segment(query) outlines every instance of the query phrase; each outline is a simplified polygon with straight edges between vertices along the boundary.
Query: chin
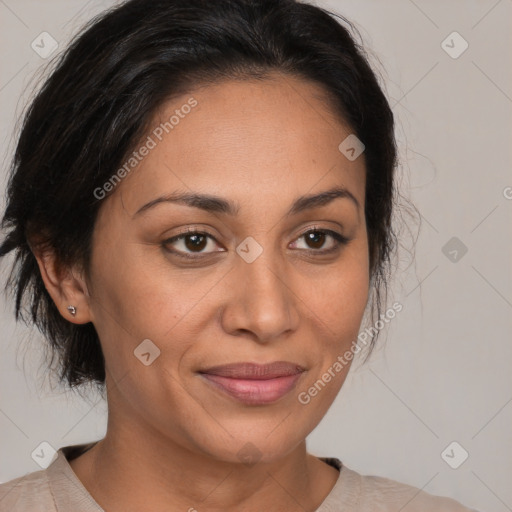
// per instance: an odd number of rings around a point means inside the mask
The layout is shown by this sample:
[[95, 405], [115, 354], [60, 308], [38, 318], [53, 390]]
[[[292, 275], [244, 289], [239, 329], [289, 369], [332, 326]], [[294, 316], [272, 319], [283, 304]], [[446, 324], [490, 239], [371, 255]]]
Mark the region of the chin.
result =
[[232, 464], [234, 463], [243, 465], [249, 467], [259, 464], [271, 463], [281, 459], [290, 453], [300, 445], [304, 438], [299, 438], [295, 439], [293, 435], [283, 435], [283, 432], [271, 434], [269, 436], [270, 431], [266, 431], [259, 434], [248, 435], [246, 430], [245, 435], [229, 437], [229, 441], [222, 446], [211, 446], [211, 438], [208, 446], [204, 446], [203, 450], [209, 453], [211, 457], [217, 460]]

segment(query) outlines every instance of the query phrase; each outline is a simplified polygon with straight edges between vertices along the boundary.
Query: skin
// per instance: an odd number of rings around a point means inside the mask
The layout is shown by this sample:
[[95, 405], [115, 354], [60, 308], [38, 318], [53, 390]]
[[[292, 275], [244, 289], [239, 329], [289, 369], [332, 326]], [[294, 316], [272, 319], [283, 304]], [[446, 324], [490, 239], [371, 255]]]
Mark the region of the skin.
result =
[[[368, 297], [369, 276], [368, 245], [364, 212], [365, 190], [364, 154], [350, 162], [337, 147], [352, 131], [332, 111], [320, 87], [297, 78], [275, 74], [263, 81], [228, 81], [195, 90], [162, 106], [152, 125], [156, 126], [193, 96], [199, 103], [141, 162], [102, 204], [95, 227], [89, 280], [77, 269], [61, 269], [51, 254], [36, 254], [46, 287], [64, 317], [74, 323], [93, 322], [101, 341], [106, 363], [109, 416], [106, 437], [70, 465], [95, 500], [108, 512], [183, 510], [211, 511], [316, 510], [335, 484], [340, 472], [306, 452], [305, 437], [317, 426], [339, 392], [350, 366], [346, 365], [307, 406], [298, 402], [298, 394], [312, 386], [356, 339]], [[216, 390], [197, 373], [199, 369], [235, 362], [266, 363], [279, 360], [297, 363], [306, 368], [294, 390], [270, 405], [246, 405]], [[177, 191], [206, 193], [236, 202], [240, 210], [233, 216], [174, 203], [163, 203], [134, 216], [140, 207], [157, 197]], [[337, 186], [349, 189], [360, 205], [344, 197], [291, 216], [285, 215], [296, 197], [323, 192]], [[163, 243], [188, 227], [207, 232], [213, 237], [198, 250], [204, 258], [190, 262], [169, 251], [195, 252], [190, 242]], [[133, 353], [143, 339], [149, 339], [160, 349], [160, 356], [146, 367]], [[250, 235], [264, 250], [254, 262], [248, 264], [234, 249]], [[337, 231], [351, 240], [340, 247], [330, 235], [315, 245], [302, 236], [313, 229]], [[251, 442], [259, 456], [257, 464], [243, 465], [237, 452]], [[65, 308], [71, 303], [78, 309], [75, 318]], [[329, 255], [320, 252], [335, 247]]]

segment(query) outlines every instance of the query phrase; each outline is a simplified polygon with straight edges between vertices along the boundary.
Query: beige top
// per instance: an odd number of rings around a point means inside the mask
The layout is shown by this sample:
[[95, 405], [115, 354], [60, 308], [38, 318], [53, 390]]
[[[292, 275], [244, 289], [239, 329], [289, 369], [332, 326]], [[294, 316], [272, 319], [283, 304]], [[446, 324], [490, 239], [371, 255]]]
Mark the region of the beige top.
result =
[[[94, 500], [73, 471], [68, 461], [80, 455], [96, 443], [89, 443], [60, 448], [53, 462], [46, 469], [31, 473], [0, 485], [0, 512], [105, 512]], [[363, 476], [348, 468], [335, 458], [320, 458], [325, 462], [338, 469], [340, 474], [336, 484], [320, 506], [315, 512], [378, 512], [476, 512], [461, 505], [452, 499], [432, 496], [416, 488], [381, 477]]]

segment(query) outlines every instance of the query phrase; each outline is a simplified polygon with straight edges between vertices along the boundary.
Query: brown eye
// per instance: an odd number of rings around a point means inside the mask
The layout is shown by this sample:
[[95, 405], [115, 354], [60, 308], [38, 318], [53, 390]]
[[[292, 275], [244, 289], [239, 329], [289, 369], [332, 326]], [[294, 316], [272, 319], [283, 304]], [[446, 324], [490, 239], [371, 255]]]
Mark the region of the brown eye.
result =
[[190, 231], [165, 240], [162, 244], [165, 250], [181, 257], [188, 258], [196, 258], [206, 256], [213, 253], [224, 251], [224, 249], [219, 249], [215, 239], [212, 235], [202, 232]]
[[199, 234], [195, 234], [191, 235], [187, 235], [183, 237], [185, 244], [186, 248], [192, 251], [200, 251], [205, 248], [207, 244], [207, 239], [205, 235]]
[[304, 235], [306, 241], [309, 246], [314, 249], [319, 249], [324, 245], [326, 237], [325, 233], [318, 231], [311, 231]]
[[[342, 245], [346, 245], [351, 240], [340, 234], [332, 230], [316, 229], [311, 229], [302, 235], [294, 242], [295, 248], [320, 254], [325, 254], [337, 251]], [[300, 240], [305, 241], [305, 247], [301, 247], [298, 245]]]

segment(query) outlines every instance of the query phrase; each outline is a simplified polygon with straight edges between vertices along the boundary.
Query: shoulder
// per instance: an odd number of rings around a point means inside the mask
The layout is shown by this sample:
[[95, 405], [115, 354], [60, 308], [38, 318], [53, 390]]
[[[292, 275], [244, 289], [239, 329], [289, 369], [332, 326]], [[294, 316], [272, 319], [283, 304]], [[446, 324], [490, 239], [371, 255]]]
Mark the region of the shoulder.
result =
[[103, 512], [102, 508], [96, 503], [73, 471], [68, 461], [78, 454], [83, 453], [96, 443], [97, 442], [63, 447], [56, 452], [56, 456], [46, 469], [31, 473], [0, 485], [0, 512]]
[[359, 475], [361, 488], [362, 502], [369, 510], [376, 504], [386, 505], [391, 510], [400, 510], [403, 512], [431, 512], [435, 511], [444, 512], [472, 512], [470, 509], [451, 498], [432, 495], [416, 487], [395, 481], [387, 478], [376, 476]]
[[[395, 512], [399, 510], [403, 512], [478, 512], [473, 509], [468, 508], [451, 498], [432, 495], [416, 487], [383, 477], [368, 475], [362, 475], [348, 468], [338, 460], [337, 466], [340, 471], [340, 477], [327, 500], [325, 510], [336, 510], [336, 507], [345, 506], [349, 509], [361, 512]], [[318, 509], [322, 512], [324, 509]]]
[[40, 470], [14, 479], [0, 485], [0, 512], [51, 512], [56, 510], [48, 479], [47, 470]]

